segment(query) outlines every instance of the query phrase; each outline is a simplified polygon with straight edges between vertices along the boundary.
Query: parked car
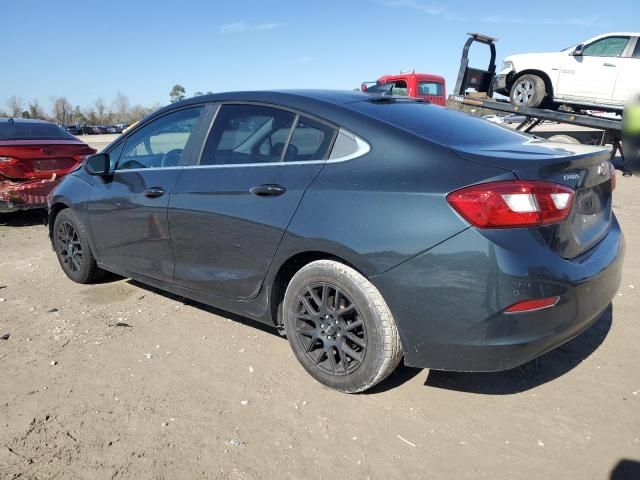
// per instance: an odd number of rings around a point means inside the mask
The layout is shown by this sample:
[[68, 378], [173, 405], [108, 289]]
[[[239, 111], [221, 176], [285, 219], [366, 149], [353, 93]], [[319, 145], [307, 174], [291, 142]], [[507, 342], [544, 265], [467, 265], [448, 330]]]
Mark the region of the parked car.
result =
[[23, 209], [46, 207], [47, 196], [53, 188], [68, 173], [78, 166], [87, 156], [97, 151], [58, 126], [45, 121], [24, 119], [0, 118], [0, 214]]
[[441, 106], [446, 106], [446, 90], [444, 77], [437, 75], [411, 72], [394, 75], [385, 75], [381, 77], [375, 82], [363, 82], [361, 86], [361, 91], [369, 93], [383, 94], [399, 96], [407, 96], [413, 98], [420, 98]]
[[622, 110], [626, 102], [635, 94], [640, 93], [640, 85], [638, 81], [640, 77], [640, 33], [606, 33], [587, 40], [575, 46], [556, 52], [520, 54], [506, 57], [503, 65], [494, 82], [494, 91], [510, 97], [511, 103], [528, 107], [551, 106], [555, 103], [563, 103], [603, 109]]
[[71, 134], [74, 135], [82, 135], [82, 128], [78, 126], [74, 125], [62, 125], [61, 127], [66, 131]]
[[96, 133], [94, 130], [94, 127], [89, 125], [83, 125], [81, 128], [81, 130], [83, 135], [92, 135]]
[[518, 366], [573, 338], [594, 323], [609, 304], [620, 283], [624, 240], [611, 206], [615, 179], [608, 149], [548, 142], [418, 100], [350, 92], [314, 91], [208, 94], [160, 109], [64, 179], [51, 196], [49, 210], [50, 236], [62, 269], [73, 282], [91, 283], [107, 270], [198, 301], [272, 325], [284, 331], [299, 362], [316, 380], [344, 392], [362, 391], [385, 379], [402, 359], [411, 366], [468, 371], [502, 370]]
[[522, 115], [512, 114], [503, 117], [502, 122], [508, 124], [519, 124], [525, 121], [526, 117]]

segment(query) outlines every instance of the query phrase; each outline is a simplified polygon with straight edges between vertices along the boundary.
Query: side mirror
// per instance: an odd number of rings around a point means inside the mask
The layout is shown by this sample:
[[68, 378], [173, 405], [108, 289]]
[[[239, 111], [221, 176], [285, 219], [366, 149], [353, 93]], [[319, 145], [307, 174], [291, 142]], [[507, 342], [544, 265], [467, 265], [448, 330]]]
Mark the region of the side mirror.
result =
[[87, 158], [84, 165], [85, 169], [90, 175], [97, 176], [105, 176], [110, 174], [110, 161], [109, 154], [105, 153], [98, 153]]
[[578, 45], [577, 45], [572, 52], [571, 55], [576, 56], [581, 56], [583, 55], [584, 45], [582, 44]]

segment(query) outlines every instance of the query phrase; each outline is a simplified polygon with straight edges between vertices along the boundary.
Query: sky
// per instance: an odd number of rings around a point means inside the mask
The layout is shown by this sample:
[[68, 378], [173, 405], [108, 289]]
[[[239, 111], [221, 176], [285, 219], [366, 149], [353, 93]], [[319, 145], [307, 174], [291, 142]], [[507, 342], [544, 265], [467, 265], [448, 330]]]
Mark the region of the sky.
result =
[[[497, 37], [498, 67], [507, 54], [560, 50], [600, 33], [612, 31], [640, 31], [640, 5], [637, 0], [583, 1], [576, 0], [521, 2], [508, 1], [378, 0], [301, 0], [295, 1], [207, 0], [102, 0], [0, 0], [0, 110], [6, 110], [6, 100], [14, 94], [26, 101], [36, 98], [48, 109], [53, 96], [66, 96], [73, 105], [88, 106], [100, 96], [109, 105], [118, 90], [128, 96], [132, 104], [168, 104], [170, 87], [179, 82], [190, 96], [197, 91], [259, 90], [281, 88], [313, 88], [352, 89], [386, 74], [409, 70], [445, 75], [448, 91], [453, 89], [467, 32], [478, 32]], [[480, 45], [471, 51], [471, 65], [485, 68], [489, 57]]]

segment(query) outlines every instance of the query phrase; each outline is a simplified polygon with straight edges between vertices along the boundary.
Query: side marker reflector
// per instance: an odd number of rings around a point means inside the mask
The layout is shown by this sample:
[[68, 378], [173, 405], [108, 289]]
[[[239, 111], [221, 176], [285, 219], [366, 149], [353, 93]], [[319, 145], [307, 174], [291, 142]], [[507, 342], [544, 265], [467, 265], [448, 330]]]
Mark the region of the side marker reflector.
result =
[[522, 313], [535, 311], [553, 307], [557, 304], [560, 299], [559, 295], [553, 297], [549, 297], [538, 299], [533, 299], [521, 301], [514, 304], [510, 306], [503, 311], [506, 313]]

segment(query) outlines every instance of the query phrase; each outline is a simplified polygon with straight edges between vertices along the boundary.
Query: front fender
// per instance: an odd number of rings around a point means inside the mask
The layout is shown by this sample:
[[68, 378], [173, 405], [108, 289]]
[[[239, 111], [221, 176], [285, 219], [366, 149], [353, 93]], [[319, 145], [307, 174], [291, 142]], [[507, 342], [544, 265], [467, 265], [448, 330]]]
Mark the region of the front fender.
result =
[[97, 251], [91, 233], [91, 228], [88, 216], [88, 201], [90, 197], [91, 189], [91, 178], [86, 178], [80, 171], [80, 174], [72, 174], [65, 177], [56, 187], [52, 192], [48, 200], [48, 220], [49, 236], [52, 241], [53, 235], [53, 227], [57, 214], [65, 208], [71, 208], [81, 222], [89, 234], [89, 241], [93, 255], [97, 258]]

